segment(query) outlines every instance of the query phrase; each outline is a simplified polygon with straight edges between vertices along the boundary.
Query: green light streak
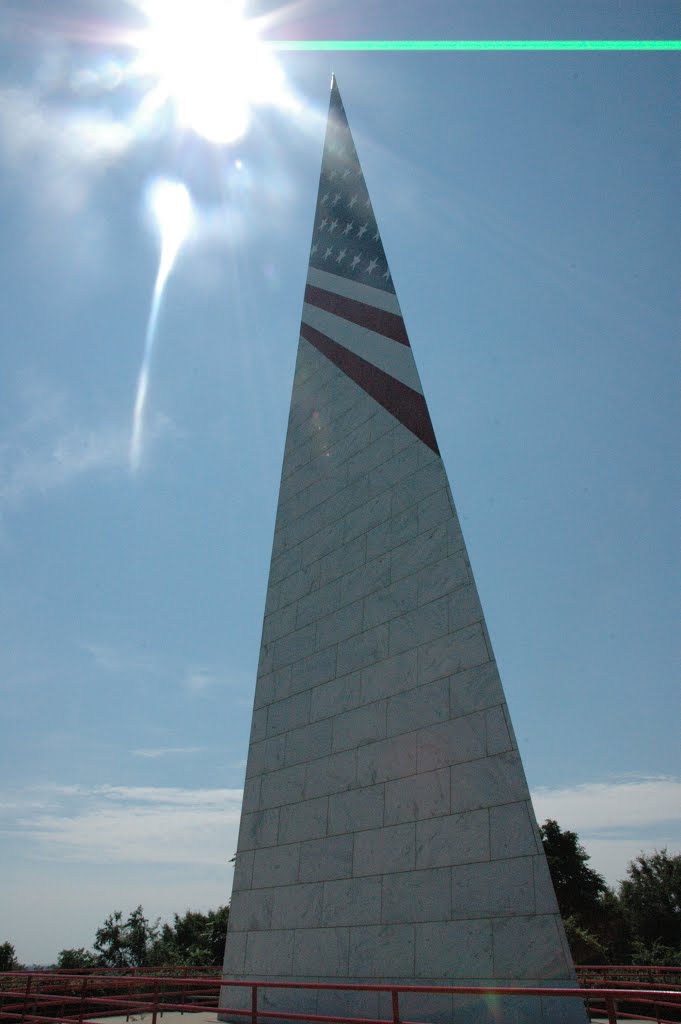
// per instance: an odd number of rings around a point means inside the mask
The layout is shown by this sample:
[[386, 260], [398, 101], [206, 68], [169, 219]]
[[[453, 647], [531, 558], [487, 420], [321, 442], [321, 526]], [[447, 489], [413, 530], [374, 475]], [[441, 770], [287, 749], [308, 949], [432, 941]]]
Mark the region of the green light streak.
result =
[[272, 48], [278, 50], [317, 51], [676, 51], [681, 50], [681, 40], [657, 40], [305, 40], [293, 41], [285, 40], [271, 41]]

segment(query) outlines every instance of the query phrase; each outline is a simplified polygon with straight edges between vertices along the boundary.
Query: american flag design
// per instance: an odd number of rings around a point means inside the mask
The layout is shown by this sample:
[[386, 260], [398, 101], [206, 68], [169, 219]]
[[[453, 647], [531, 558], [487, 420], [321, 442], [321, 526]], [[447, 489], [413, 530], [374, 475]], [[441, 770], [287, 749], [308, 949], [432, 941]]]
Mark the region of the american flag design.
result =
[[332, 82], [330, 103], [300, 334], [438, 455], [439, 451], [369, 195], [335, 78]]

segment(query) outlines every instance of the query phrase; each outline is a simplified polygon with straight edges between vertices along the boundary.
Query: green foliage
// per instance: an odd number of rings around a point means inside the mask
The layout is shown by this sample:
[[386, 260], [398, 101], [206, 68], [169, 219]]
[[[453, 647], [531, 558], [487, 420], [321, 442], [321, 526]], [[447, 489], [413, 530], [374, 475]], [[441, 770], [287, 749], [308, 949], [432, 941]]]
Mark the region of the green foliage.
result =
[[15, 948], [9, 941], [0, 943], [0, 972], [4, 972], [22, 970], [23, 968], [16, 958]]
[[601, 875], [588, 866], [589, 857], [575, 832], [563, 831], [554, 820], [549, 819], [539, 829], [573, 957], [576, 963], [629, 963], [642, 965], [681, 966], [681, 854], [670, 855], [664, 850], [637, 857], [628, 867], [626, 879], [620, 882], [617, 894], [609, 889]]
[[639, 943], [652, 952], [658, 947], [666, 947], [681, 954], [681, 854], [670, 856], [664, 848], [649, 855], [640, 855], [628, 866], [628, 877], [620, 883], [619, 897], [632, 932]]
[[102, 926], [97, 930], [94, 945], [99, 955], [97, 961], [100, 966], [109, 968], [136, 967], [147, 966], [151, 959], [151, 952], [158, 936], [159, 922], [151, 924], [144, 915], [141, 905], [130, 913], [125, 923], [121, 911], [116, 911], [109, 915]]
[[223, 959], [229, 909], [226, 905], [205, 913], [189, 910], [182, 915], [174, 914], [172, 924], [149, 923], [142, 907], [138, 906], [125, 920], [121, 911], [114, 911], [97, 930], [94, 945], [95, 953], [82, 948], [61, 950], [56, 967], [74, 969], [92, 967], [113, 968], [160, 966], [220, 966]]
[[573, 958], [576, 963], [608, 963], [624, 957], [628, 947], [627, 936], [617, 899], [606, 884], [602, 876], [588, 865], [589, 856], [574, 832], [561, 829], [555, 820], [548, 819], [540, 828], [545, 853]]
[[55, 967], [58, 969], [67, 969], [72, 970], [85, 969], [89, 969], [97, 967], [99, 962], [96, 955], [82, 947], [70, 949], [64, 949], [59, 953]]
[[574, 962], [582, 964], [608, 964], [608, 951], [599, 939], [580, 924], [577, 916], [571, 916], [564, 920], [565, 932]]
[[123, 916], [121, 911], [115, 911], [106, 918], [102, 926], [97, 930], [94, 945], [99, 954], [98, 961], [101, 966], [110, 967], [123, 967], [127, 965], [127, 961], [124, 951], [124, 933]]
[[205, 914], [195, 911], [188, 910], [181, 916], [175, 913], [172, 925], [164, 924], [159, 937], [152, 950], [153, 963], [157, 965], [218, 966], [222, 963], [229, 910], [226, 905]]
[[649, 947], [642, 942], [636, 941], [633, 948], [632, 963], [636, 965], [651, 966], [681, 967], [681, 949], [674, 949], [657, 941]]
[[126, 924], [125, 942], [131, 966], [142, 967], [147, 965], [150, 952], [158, 936], [159, 926], [159, 919], [152, 925], [144, 915], [141, 904], [130, 915]]
[[601, 875], [588, 866], [589, 856], [579, 841], [577, 834], [571, 831], [563, 831], [555, 820], [548, 819], [540, 828], [543, 843], [561, 914], [565, 920], [571, 916], [581, 920], [587, 920], [599, 914], [602, 899], [609, 889]]
[[[625, 964], [631, 961], [631, 946], [632, 940], [628, 922], [617, 894], [609, 888], [600, 901], [600, 913], [596, 927], [598, 940], [607, 952], [607, 957], [604, 962], [615, 964]], [[577, 962], [587, 963], [589, 961], [579, 960]]]

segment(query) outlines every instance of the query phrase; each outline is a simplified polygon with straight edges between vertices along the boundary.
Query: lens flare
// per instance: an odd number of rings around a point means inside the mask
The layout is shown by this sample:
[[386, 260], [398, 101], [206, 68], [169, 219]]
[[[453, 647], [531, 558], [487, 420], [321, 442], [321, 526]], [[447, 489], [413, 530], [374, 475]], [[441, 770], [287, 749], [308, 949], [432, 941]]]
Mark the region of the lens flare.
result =
[[144, 0], [141, 6], [149, 24], [138, 40], [137, 73], [148, 76], [154, 84], [148, 99], [150, 106], [157, 108], [169, 102], [174, 108], [179, 125], [215, 143], [227, 144], [243, 136], [249, 125], [252, 108], [257, 105], [276, 102], [283, 88], [284, 76], [272, 52], [259, 40], [254, 23], [245, 17], [242, 3], [232, 0]]
[[154, 286], [147, 325], [143, 357], [138, 377], [133, 413], [129, 457], [131, 470], [135, 472], [139, 467], [142, 453], [144, 418], [149, 382], [152, 355], [156, 338], [159, 313], [166, 284], [182, 245], [190, 233], [193, 221], [193, 209], [190, 195], [185, 185], [180, 182], [161, 179], [153, 183], [148, 193], [148, 205], [160, 237], [160, 252], [159, 265]]

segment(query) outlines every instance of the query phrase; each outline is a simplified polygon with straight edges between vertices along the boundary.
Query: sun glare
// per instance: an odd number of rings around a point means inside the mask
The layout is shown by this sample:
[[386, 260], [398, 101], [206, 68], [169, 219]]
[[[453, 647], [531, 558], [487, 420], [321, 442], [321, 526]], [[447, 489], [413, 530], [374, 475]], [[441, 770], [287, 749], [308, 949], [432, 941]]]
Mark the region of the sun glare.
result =
[[149, 207], [161, 238], [161, 263], [172, 266], [181, 245], [189, 233], [193, 219], [191, 198], [186, 187], [182, 182], [160, 179], [151, 184], [148, 196]]
[[150, 186], [147, 196], [148, 208], [154, 220], [160, 239], [160, 253], [158, 269], [151, 302], [142, 361], [139, 371], [133, 412], [129, 458], [133, 472], [139, 468], [143, 448], [145, 411], [147, 402], [152, 357], [156, 339], [158, 320], [165, 287], [180, 249], [190, 232], [193, 224], [193, 208], [190, 194], [183, 182], [159, 179]]
[[151, 105], [172, 104], [179, 125], [215, 143], [224, 144], [235, 141], [247, 131], [253, 106], [275, 101], [283, 86], [283, 75], [273, 55], [259, 39], [254, 23], [245, 16], [242, 3], [237, 0], [143, 0], [142, 9], [148, 20], [148, 27], [139, 37], [137, 71], [154, 81], [150, 96]]

